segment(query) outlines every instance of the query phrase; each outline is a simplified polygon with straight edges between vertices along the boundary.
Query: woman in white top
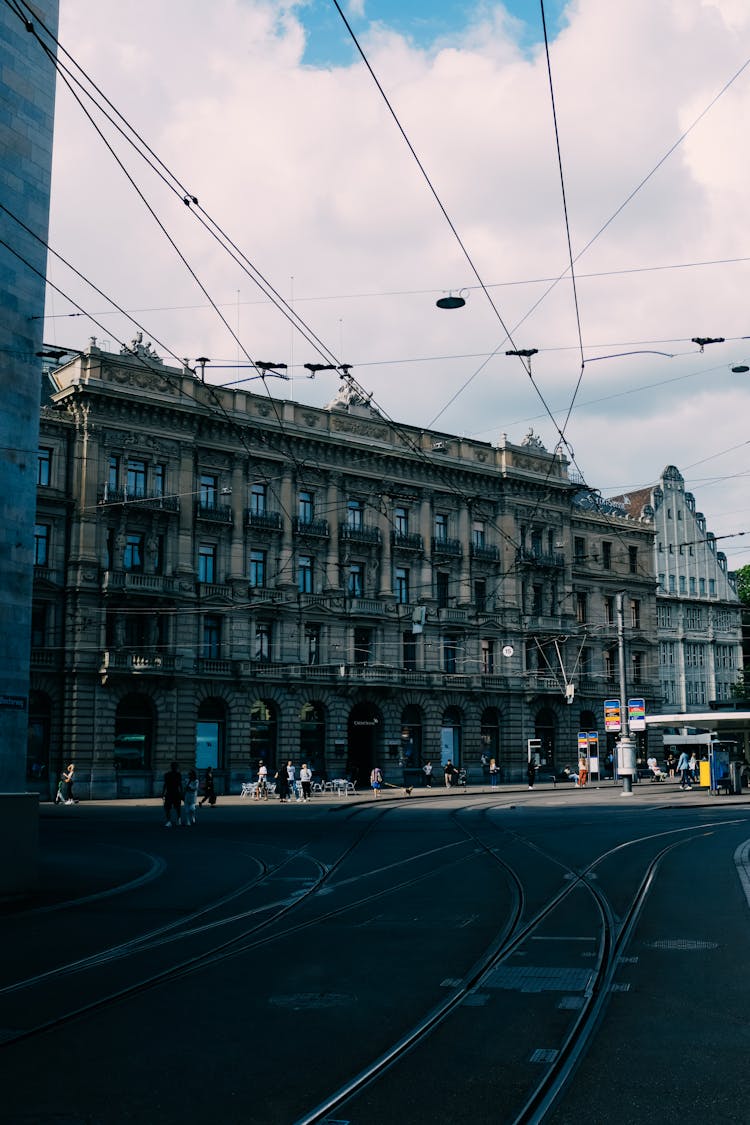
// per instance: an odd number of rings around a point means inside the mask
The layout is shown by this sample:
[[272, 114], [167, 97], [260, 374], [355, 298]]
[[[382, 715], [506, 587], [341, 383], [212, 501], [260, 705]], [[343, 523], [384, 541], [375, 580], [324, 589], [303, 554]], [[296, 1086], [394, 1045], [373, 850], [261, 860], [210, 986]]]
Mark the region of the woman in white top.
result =
[[312, 772], [309, 768], [306, 763], [302, 763], [300, 769], [300, 781], [302, 793], [301, 799], [304, 801], [309, 801], [311, 794], [311, 788]]

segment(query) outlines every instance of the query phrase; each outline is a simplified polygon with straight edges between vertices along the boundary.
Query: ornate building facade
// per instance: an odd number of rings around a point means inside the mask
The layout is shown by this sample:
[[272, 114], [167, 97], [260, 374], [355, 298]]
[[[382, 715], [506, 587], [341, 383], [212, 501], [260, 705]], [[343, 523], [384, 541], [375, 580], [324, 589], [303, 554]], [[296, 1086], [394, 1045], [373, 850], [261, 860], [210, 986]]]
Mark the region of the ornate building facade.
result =
[[621, 589], [629, 596], [627, 643], [631, 688], [654, 704], [656, 600], [651, 527], [601, 503], [572, 479], [560, 451], [549, 453], [531, 432], [522, 443], [486, 443], [397, 424], [382, 417], [346, 375], [338, 395], [325, 409], [207, 384], [187, 369], [168, 367], [139, 339], [117, 356], [92, 345], [51, 374], [52, 392], [41, 413], [32, 650], [29, 778], [54, 777], [62, 760], [75, 759], [80, 790], [92, 797], [155, 795], [170, 760], [215, 769], [220, 789], [235, 792], [262, 759], [269, 763], [309, 761], [319, 776], [351, 776], [364, 785], [374, 763], [396, 784], [429, 759], [437, 769], [449, 759], [479, 780], [484, 759], [497, 758], [507, 781], [525, 777], [529, 739], [539, 739], [546, 768], [557, 771], [576, 762], [578, 730], [603, 731], [602, 700], [618, 694], [612, 597]]

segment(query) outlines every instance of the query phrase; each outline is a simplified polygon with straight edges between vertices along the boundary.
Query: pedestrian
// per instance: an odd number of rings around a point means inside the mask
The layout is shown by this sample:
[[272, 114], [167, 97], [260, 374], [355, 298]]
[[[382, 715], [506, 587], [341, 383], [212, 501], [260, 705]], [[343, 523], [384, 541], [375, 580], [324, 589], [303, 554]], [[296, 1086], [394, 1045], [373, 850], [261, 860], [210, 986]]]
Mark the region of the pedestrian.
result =
[[671, 750], [667, 757], [668, 774], [670, 778], [675, 778], [675, 771], [677, 763], [677, 759], [674, 754]]
[[496, 787], [498, 783], [499, 773], [499, 767], [495, 758], [491, 758], [489, 764], [490, 783], [492, 787]]
[[451, 760], [450, 760], [445, 763], [444, 770], [444, 779], [445, 787], [448, 788], [452, 787], [454, 778], [456, 771]]
[[180, 826], [180, 811], [183, 793], [182, 778], [179, 768], [178, 763], [173, 761], [170, 766], [170, 770], [164, 774], [162, 797], [164, 805], [165, 827], [172, 827], [172, 812], [174, 812], [176, 826]]
[[73, 788], [75, 766], [72, 761], [63, 772], [62, 776], [64, 801], [67, 806], [75, 803], [73, 795]]
[[276, 771], [275, 778], [277, 784], [276, 789], [281, 803], [286, 803], [289, 796], [289, 783], [287, 766], [282, 766]]
[[696, 769], [697, 771], [697, 760], [695, 752], [693, 751], [690, 756], [688, 765], [691, 784], [697, 784]]
[[536, 772], [535, 762], [531, 759], [529, 759], [527, 767], [527, 772], [528, 788], [533, 789], [534, 787]]
[[186, 826], [194, 825], [196, 821], [196, 804], [199, 784], [197, 774], [195, 769], [189, 769], [188, 780], [184, 788], [183, 823]]
[[578, 765], [578, 783], [579, 787], [586, 787], [588, 776], [588, 762], [586, 758], [582, 756], [579, 760]]
[[689, 760], [687, 751], [683, 749], [679, 757], [677, 764], [677, 770], [680, 775], [680, 786], [681, 790], [691, 789]]
[[309, 768], [306, 763], [302, 763], [300, 770], [300, 782], [302, 794], [301, 799], [306, 802], [310, 800], [311, 794], [312, 771]]
[[426, 787], [431, 788], [432, 786], [432, 779], [433, 767], [431, 761], [426, 761], [422, 768], [425, 779], [425, 783]]
[[268, 769], [263, 760], [260, 760], [258, 770], [258, 782], [255, 795], [257, 799], [268, 799]]
[[376, 798], [379, 797], [380, 791], [382, 787], [383, 781], [382, 773], [379, 767], [375, 766], [372, 770], [370, 776], [370, 784]]
[[287, 775], [290, 795], [292, 798], [296, 796], [299, 801], [302, 797], [297, 793], [296, 782], [296, 769], [291, 760], [288, 760], [287, 765]]
[[198, 805], [202, 806], [208, 801], [210, 808], [216, 805], [216, 797], [212, 767], [208, 766], [206, 770], [203, 781], [202, 788], [202, 797]]

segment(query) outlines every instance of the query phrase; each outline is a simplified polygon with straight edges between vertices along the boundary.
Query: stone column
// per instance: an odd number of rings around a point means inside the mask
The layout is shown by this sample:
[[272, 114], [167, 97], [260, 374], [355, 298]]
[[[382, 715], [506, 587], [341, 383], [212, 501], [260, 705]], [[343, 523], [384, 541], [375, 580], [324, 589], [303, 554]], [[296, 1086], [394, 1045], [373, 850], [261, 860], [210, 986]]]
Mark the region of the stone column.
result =
[[472, 600], [470, 560], [470, 513], [467, 504], [462, 504], [458, 513], [458, 538], [462, 546], [463, 551], [460, 563], [458, 601], [458, 606], [465, 606], [470, 605]]
[[341, 586], [341, 578], [339, 561], [339, 524], [340, 514], [344, 509], [342, 491], [343, 479], [340, 474], [330, 474], [327, 489], [327, 508], [329, 536], [325, 573], [325, 584], [324, 589], [331, 592], [339, 590]]

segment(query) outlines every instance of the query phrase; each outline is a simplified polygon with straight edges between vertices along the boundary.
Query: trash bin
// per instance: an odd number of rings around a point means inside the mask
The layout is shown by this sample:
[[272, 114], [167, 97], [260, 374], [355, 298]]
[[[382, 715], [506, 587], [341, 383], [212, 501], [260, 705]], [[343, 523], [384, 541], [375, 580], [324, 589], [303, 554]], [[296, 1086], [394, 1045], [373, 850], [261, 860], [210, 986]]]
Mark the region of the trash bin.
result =
[[702, 760], [698, 763], [699, 767], [699, 782], [700, 786], [709, 789], [711, 788], [710, 762], [706, 760]]
[[733, 794], [738, 794], [742, 792], [742, 779], [741, 775], [742, 765], [740, 762], [731, 762], [729, 765], [729, 774], [731, 781]]

